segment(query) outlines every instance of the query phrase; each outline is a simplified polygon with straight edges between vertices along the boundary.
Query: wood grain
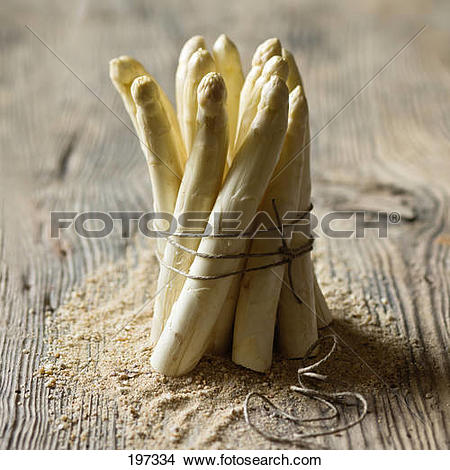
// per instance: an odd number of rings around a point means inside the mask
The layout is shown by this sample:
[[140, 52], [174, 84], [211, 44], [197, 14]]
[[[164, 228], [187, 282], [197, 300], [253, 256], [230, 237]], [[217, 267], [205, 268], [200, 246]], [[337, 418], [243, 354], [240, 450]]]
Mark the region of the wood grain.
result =
[[[74, 1], [69, 4], [48, 0], [37, 2], [8, 0], [0, 18], [1, 57], [0, 86], [1, 139], [0, 302], [0, 448], [29, 449], [74, 448], [125, 448], [124, 438], [117, 435], [115, 405], [97, 396], [86, 396], [85, 409], [107, 410], [109, 421], [92, 418], [86, 440], [76, 430], [73, 442], [50, 422], [49, 413], [57, 414], [71, 398], [69, 390], [57, 400], [48, 400], [48, 390], [33, 375], [45, 350], [44, 315], [52, 313], [84, 275], [103, 263], [122, 257], [128, 244], [117, 235], [101, 241], [66, 237], [59, 241], [48, 239], [50, 210], [145, 210], [151, 207], [151, 195], [144, 161], [119, 99], [107, 78], [107, 60], [125, 52], [142, 60], [161, 83], [172, 84], [179, 49], [186, 38], [200, 32], [211, 42], [224, 31], [239, 45], [246, 65], [256, 45], [266, 37], [277, 36], [300, 60], [311, 108], [313, 136], [426, 24], [428, 28], [387, 67], [313, 142], [313, 196], [318, 210], [374, 208], [389, 211], [399, 207], [404, 219], [391, 230], [389, 239], [326, 240], [326, 261], [331, 273], [338, 262], [344, 264], [349, 291], [360, 288], [363, 277], [368, 280], [363, 287], [373, 298], [386, 298], [397, 320], [392, 326], [393, 332], [408, 338], [409, 349], [399, 364], [408, 387], [394, 392], [388, 387], [370, 397], [370, 415], [361, 425], [344, 435], [324, 438], [320, 444], [330, 448], [428, 449], [449, 447], [450, 369], [449, 359], [449, 181], [450, 177], [448, 100], [449, 90], [448, 31], [444, 30], [445, 5], [432, 9], [427, 1], [403, 2], [325, 2], [284, 0], [276, 2], [251, 0], [138, 2]], [[173, 100], [173, 85], [167, 91]], [[375, 364], [367, 364], [380, 374]]]

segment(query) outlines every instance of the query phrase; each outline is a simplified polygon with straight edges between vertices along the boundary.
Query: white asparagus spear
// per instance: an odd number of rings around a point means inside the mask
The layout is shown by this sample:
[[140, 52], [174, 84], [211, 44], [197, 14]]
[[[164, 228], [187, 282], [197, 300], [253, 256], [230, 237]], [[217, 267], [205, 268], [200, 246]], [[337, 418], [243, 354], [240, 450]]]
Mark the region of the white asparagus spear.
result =
[[[166, 108], [161, 100], [160, 88], [154, 79], [147, 75], [135, 79], [131, 87], [131, 94], [136, 107], [136, 119], [141, 132], [141, 137], [144, 141], [147, 161], [149, 169], [154, 201], [154, 210], [160, 212], [173, 213], [182, 174], [178, 155], [179, 149], [174, 129], [170, 121]], [[158, 249], [162, 257], [164, 250], [165, 240], [158, 238]], [[163, 230], [162, 224], [156, 224], [159, 230]]]
[[224, 34], [221, 34], [213, 45], [213, 55], [217, 70], [224, 78], [227, 90], [227, 110], [229, 126], [229, 134], [230, 152], [234, 143], [236, 132], [239, 110], [239, 104], [240, 94], [244, 81], [241, 61], [238, 49], [234, 43]]
[[[260, 77], [263, 67], [264, 66], [259, 65], [251, 68], [246, 77], [245, 78], [244, 83], [241, 90], [240, 97], [239, 108], [238, 119], [236, 127], [236, 134], [239, 127], [241, 116], [247, 107], [248, 101], [252, 95], [256, 81]], [[236, 151], [237, 149], [235, 145]]]
[[[248, 101], [251, 97], [257, 79], [258, 79], [262, 72], [264, 64], [272, 57], [281, 55], [281, 42], [276, 38], [270, 38], [258, 46], [252, 58], [252, 66], [244, 81], [241, 91], [239, 105], [239, 111], [238, 122], [236, 128], [236, 135], [240, 126], [242, 115], [248, 106]], [[234, 155], [238, 148], [235, 143], [234, 148], [235, 152], [229, 153], [228, 164], [231, 166]]]
[[314, 283], [315, 299], [315, 303], [317, 318], [317, 328], [323, 328], [327, 326], [331, 323], [333, 319], [325, 298], [318, 283], [315, 273], [314, 274]]
[[[139, 127], [136, 120], [136, 107], [131, 94], [131, 86], [135, 78], [146, 75], [151, 76], [139, 61], [129, 56], [121, 56], [111, 60], [109, 69], [112, 82], [121, 96], [125, 107], [131, 119], [141, 143], [141, 147], [145, 155], [146, 151], [143, 147], [144, 144]], [[176, 140], [178, 149], [177, 152], [181, 169], [183, 169], [186, 159], [186, 153], [182, 139], [179, 124], [173, 106], [161, 87], [157, 83], [161, 102], [164, 107], [173, 128], [172, 132]]]
[[111, 60], [109, 63], [109, 72], [111, 80], [121, 97], [125, 108], [129, 115], [138, 136], [140, 139], [140, 134], [136, 119], [136, 107], [131, 95], [131, 86], [135, 78], [140, 76], [147, 75], [147, 72], [141, 63], [129, 56], [121, 56]]
[[256, 50], [252, 58], [252, 67], [257, 66], [263, 66], [272, 56], [277, 55], [281, 55], [282, 51], [281, 44], [278, 38], [269, 38], [259, 45]]
[[[256, 371], [263, 372], [267, 371], [271, 366], [276, 315], [283, 277], [286, 266], [282, 265], [268, 269], [245, 273], [242, 279], [234, 325], [233, 348], [233, 362]], [[289, 101], [289, 116], [288, 127], [279, 162], [275, 172], [291, 162], [290, 168], [270, 183], [260, 210], [267, 212], [275, 223], [277, 219], [272, 206], [272, 199], [276, 201], [277, 210], [281, 218], [286, 211], [296, 210], [298, 199], [298, 185], [301, 175], [301, 159], [293, 160], [304, 145], [307, 122], [307, 106], [301, 89], [298, 85], [290, 94]], [[282, 243], [275, 233], [272, 239], [253, 239], [250, 253], [276, 252]], [[279, 261], [280, 257], [254, 258], [249, 260], [247, 267], [251, 268]]]
[[[285, 357], [292, 358], [303, 357], [318, 337], [315, 306], [314, 275], [313, 267], [310, 253], [308, 252], [292, 261], [292, 274], [294, 285], [294, 290], [303, 303], [298, 303], [292, 292], [289, 282], [287, 268], [285, 272], [284, 283], [280, 297], [278, 317], [278, 340], [280, 351]], [[302, 164], [298, 203], [298, 211], [307, 211], [309, 206], [311, 197], [310, 160], [309, 149], [306, 145], [309, 141], [309, 125], [307, 112], [306, 123], [306, 136], [305, 147], [301, 154]], [[291, 241], [291, 248], [299, 248], [308, 243], [308, 237], [298, 232], [294, 232]]]
[[283, 47], [282, 52], [283, 59], [284, 57], [288, 63], [289, 67], [289, 75], [287, 79], [286, 83], [290, 92], [298, 86], [299, 86], [304, 90], [303, 82], [298, 68], [295, 59], [290, 51], [284, 48]]
[[180, 54], [176, 73], [175, 84], [177, 113], [180, 124], [183, 122], [183, 93], [187, 70], [188, 62], [194, 52], [199, 49], [206, 49], [205, 39], [201, 36], [197, 35], [189, 39], [182, 48]]
[[236, 141], [236, 149], [238, 149], [242, 143], [256, 114], [257, 109], [261, 94], [262, 88], [272, 75], [279, 75], [285, 82], [289, 72], [288, 64], [286, 60], [280, 56], [272, 56], [264, 65], [261, 73], [248, 96], [246, 102], [246, 108], [242, 110], [237, 131]]
[[[286, 78], [287, 69], [283, 61], [278, 61], [281, 54], [281, 42], [276, 38], [270, 38], [259, 45], [254, 54], [252, 60], [252, 67], [245, 80], [241, 90], [239, 106], [239, 114], [236, 129], [236, 135], [233, 147], [229, 153], [227, 159], [228, 165], [231, 165], [235, 154], [241, 145], [256, 112], [260, 97], [262, 87], [269, 77], [271, 73]], [[241, 276], [235, 276], [227, 298], [223, 306], [213, 333], [211, 340], [210, 351], [216, 354], [224, 354], [229, 349], [236, 305], [240, 288]], [[278, 58], [270, 64], [266, 71], [266, 78], [261, 81], [261, 76], [264, 72], [265, 67], [274, 56]], [[246, 261], [242, 259], [240, 267], [242, 269], [245, 265]]]
[[181, 127], [186, 149], [189, 155], [191, 150], [196, 132], [197, 102], [197, 91], [199, 83], [205, 75], [211, 72], [215, 72], [215, 66], [213, 58], [207, 50], [203, 49], [199, 49], [193, 53], [188, 63], [183, 92], [183, 102], [182, 106], [183, 112]]
[[[332, 319], [331, 313], [317, 280], [315, 272], [313, 272], [314, 282], [315, 302], [315, 306], [317, 317], [317, 327], [322, 328], [327, 326], [331, 323]], [[289, 74], [286, 82], [288, 87], [289, 91], [293, 90], [298, 84], [304, 91], [303, 81], [294, 57], [289, 51], [283, 48], [282, 53], [283, 57], [288, 61], [289, 67]], [[310, 139], [310, 131], [308, 127], [307, 143]], [[285, 285], [283, 289], [287, 288]], [[300, 273], [296, 274], [300, 276]]]
[[[245, 137], [245, 132], [240, 133], [241, 121], [245, 112], [249, 107], [253, 98], [256, 84], [261, 75], [265, 61], [268, 61], [271, 57], [280, 55], [281, 49], [281, 45], [278, 39], [272, 38], [262, 43], [257, 49], [252, 60], [252, 67], [246, 77], [240, 93], [238, 122], [237, 122], [235, 134], [236, 134], [235, 141], [230, 143], [230, 150], [227, 157], [227, 167], [231, 167], [232, 163], [237, 152]], [[223, 305], [212, 335], [209, 349], [211, 353], [219, 354], [223, 354], [227, 352], [230, 346], [235, 309], [240, 288], [241, 276], [234, 276], [228, 295]], [[241, 260], [240, 269], [245, 266], [246, 260]], [[238, 134], [243, 136], [238, 144]], [[248, 248], [248, 243], [245, 250], [245, 252]]]
[[[210, 212], [220, 189], [225, 162], [228, 149], [227, 116], [225, 107], [226, 89], [223, 78], [218, 73], [209, 73], [201, 80], [198, 90], [197, 132], [191, 153], [187, 162], [184, 175], [180, 187], [176, 203], [174, 216], [178, 219], [181, 214], [193, 211]], [[156, 298], [150, 339], [153, 346], [157, 342], [173, 305], [179, 294], [185, 281], [185, 277], [170, 270], [164, 266], [173, 266], [187, 273], [194, 257], [167, 242], [158, 280], [157, 291], [161, 293]], [[176, 238], [177, 242], [192, 250], [196, 250], [200, 242], [200, 238]], [[177, 232], [184, 232], [183, 227], [178, 227]], [[201, 230], [206, 227], [206, 219], [204, 226]]]
[[[210, 220], [211, 225], [216, 226], [217, 215], [232, 211], [241, 211], [241, 226], [246, 226], [254, 215], [261, 201], [279, 157], [280, 152], [287, 126], [288, 110], [288, 91], [285, 84], [280, 78], [275, 76], [264, 86], [258, 112], [245, 141], [239, 150], [216, 201]], [[151, 364], [155, 370], [167, 375], [182, 375], [192, 370], [201, 358], [208, 344], [214, 326], [232, 282], [232, 276], [220, 279], [210, 280], [187, 279], [151, 357]], [[232, 272], [239, 267], [239, 259], [226, 259], [212, 260], [196, 256], [189, 273], [196, 276], [212, 276]], [[199, 252], [221, 255], [241, 253], [247, 241], [240, 239], [204, 238], [199, 245]]]
[[[236, 131], [240, 134], [236, 141], [236, 150], [241, 145], [247, 133], [256, 114], [262, 91], [264, 85], [270, 80], [271, 76], [276, 75], [286, 81], [288, 74], [288, 65], [285, 59], [280, 56], [272, 56], [264, 65], [262, 72], [256, 81], [253, 88], [248, 97], [246, 108], [242, 114], [239, 129]], [[226, 353], [230, 346], [231, 342], [234, 317], [241, 283], [241, 276], [236, 276], [233, 280], [233, 282], [226, 300], [223, 306], [212, 336], [212, 340], [210, 348], [211, 352], [217, 354], [222, 354]], [[247, 264], [245, 258], [241, 261], [240, 270]], [[248, 243], [247, 249], [250, 247]]]
[[[230, 351], [232, 346], [233, 328], [235, 317], [235, 313], [242, 277], [242, 273], [233, 277], [232, 283], [227, 296], [224, 302], [210, 338], [210, 343], [208, 347], [208, 353], [216, 355], [225, 355]], [[245, 259], [240, 262], [237, 270], [241, 270], [245, 268], [246, 264], [246, 260]], [[250, 245], [249, 240], [244, 246], [243, 252], [248, 253]]]
[[247, 100], [250, 96], [257, 78], [260, 76], [264, 65], [272, 56], [280, 56], [282, 52], [280, 41], [274, 37], [265, 41], [257, 47], [252, 59], [252, 66], [244, 81], [241, 91], [239, 109], [239, 116], [247, 107]]

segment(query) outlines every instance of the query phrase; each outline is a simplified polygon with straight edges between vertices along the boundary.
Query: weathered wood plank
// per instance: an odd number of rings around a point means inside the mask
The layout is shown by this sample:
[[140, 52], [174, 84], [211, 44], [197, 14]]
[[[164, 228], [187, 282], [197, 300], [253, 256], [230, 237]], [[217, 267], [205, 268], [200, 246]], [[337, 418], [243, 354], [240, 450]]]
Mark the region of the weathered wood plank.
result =
[[[108, 59], [125, 52], [140, 58], [162, 83], [172, 83], [179, 48], [188, 35], [203, 32], [210, 42], [224, 30], [239, 44], [246, 64], [256, 44], [269, 36], [278, 36], [301, 61], [312, 114], [313, 135], [426, 23], [429, 28], [388, 67], [313, 143], [314, 197], [318, 210], [360, 208], [360, 194], [370, 189], [372, 204], [381, 211], [401, 206], [410, 219], [393, 228], [387, 240], [370, 239], [350, 241], [324, 240], [325, 263], [332, 276], [342, 276], [350, 292], [361, 291], [375, 299], [385, 298], [398, 321], [387, 327], [393, 333], [408, 339], [406, 352], [398, 361], [405, 389], [391, 389], [392, 384], [367, 351], [360, 354], [367, 364], [354, 367], [370, 367], [385, 383], [368, 398], [371, 412], [361, 426], [338, 437], [326, 437], [317, 443], [332, 448], [447, 448], [450, 400], [449, 327], [449, 150], [448, 87], [449, 63], [445, 56], [448, 34], [440, 30], [440, 11], [427, 11], [426, 2], [419, 2], [408, 18], [403, 17], [404, 2], [393, 5], [382, 2], [343, 2], [339, 5], [309, 1], [191, 2], [73, 2], [69, 5], [47, 0], [38, 4], [27, 1], [9, 1], [0, 20], [1, 58], [0, 84], [1, 194], [4, 201], [0, 224], [0, 448], [124, 448], [127, 441], [119, 435], [115, 405], [96, 395], [86, 396], [84, 405], [92, 410], [105, 410], [110, 419], [91, 418], [87, 439], [81, 437], [81, 421], [65, 433], [48, 419], [61, 414], [71, 400], [70, 389], [56, 400], [49, 400], [49, 391], [33, 375], [45, 351], [44, 312], [54, 310], [81, 279], [105, 262], [123, 257], [128, 244], [116, 236], [103, 240], [64, 239], [60, 244], [47, 237], [50, 210], [143, 210], [152, 206], [144, 162], [135, 138], [109, 108], [128, 124], [127, 117], [107, 78]], [[350, 346], [359, 333], [340, 322], [332, 327]], [[28, 25], [58, 56], [61, 62], [23, 26]], [[380, 325], [380, 313], [373, 312], [375, 321]], [[275, 447], [261, 440], [260, 446]]]

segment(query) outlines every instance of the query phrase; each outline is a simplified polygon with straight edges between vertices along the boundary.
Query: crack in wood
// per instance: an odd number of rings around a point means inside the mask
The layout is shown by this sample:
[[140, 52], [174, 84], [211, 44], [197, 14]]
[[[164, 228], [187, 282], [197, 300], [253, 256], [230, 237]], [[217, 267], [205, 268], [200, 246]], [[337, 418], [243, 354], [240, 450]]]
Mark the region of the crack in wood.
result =
[[70, 137], [68, 142], [60, 154], [58, 161], [58, 167], [56, 173], [57, 179], [64, 180], [68, 170], [69, 161], [73, 153], [74, 148], [77, 140], [77, 134], [73, 133]]

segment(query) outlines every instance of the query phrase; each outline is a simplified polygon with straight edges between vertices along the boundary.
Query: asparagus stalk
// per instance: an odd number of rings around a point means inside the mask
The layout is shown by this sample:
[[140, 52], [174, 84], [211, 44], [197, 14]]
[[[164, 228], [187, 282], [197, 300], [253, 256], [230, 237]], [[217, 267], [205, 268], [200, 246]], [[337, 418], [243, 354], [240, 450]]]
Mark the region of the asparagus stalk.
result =
[[[272, 38], [265, 41], [257, 47], [252, 59], [252, 68], [246, 77], [243, 85], [241, 91], [239, 105], [239, 114], [236, 129], [237, 134], [240, 127], [240, 123], [243, 114], [248, 107], [249, 101], [252, 97], [255, 84], [262, 72], [264, 64], [272, 57], [281, 55], [281, 44], [279, 40], [275, 38]], [[230, 167], [235, 153], [239, 148], [235, 141], [234, 148], [235, 152], [229, 153], [228, 163]]]
[[281, 44], [278, 38], [269, 38], [258, 46], [252, 58], [252, 67], [259, 66], [263, 66], [269, 59], [275, 55], [281, 55], [282, 51]]
[[[201, 80], [197, 93], [198, 97], [197, 132], [189, 159], [188, 159], [176, 202], [175, 215], [177, 219], [181, 214], [192, 211], [210, 212], [214, 204], [220, 188], [228, 148], [227, 117], [225, 106], [226, 94], [226, 87], [223, 79], [218, 73], [209, 73]], [[157, 290], [160, 294], [156, 298], [150, 339], [152, 344], [156, 344], [163, 329], [173, 304], [178, 297], [186, 278], [169, 270], [166, 266], [173, 266], [183, 271], [188, 272], [194, 256], [167, 243], [160, 271]], [[177, 242], [195, 251], [200, 243], [200, 238], [178, 238]], [[179, 227], [176, 231], [183, 232], [183, 228]], [[206, 222], [202, 229], [206, 227]]]
[[227, 90], [227, 100], [226, 107], [228, 116], [229, 128], [229, 145], [231, 153], [235, 139], [239, 110], [239, 99], [244, 80], [239, 52], [235, 44], [223, 33], [217, 39], [213, 47], [213, 56], [218, 71], [224, 78]]
[[[303, 303], [298, 303], [291, 290], [287, 269], [285, 273], [284, 284], [281, 292], [279, 305], [278, 320], [279, 329], [278, 340], [281, 353], [286, 357], [291, 358], [303, 357], [318, 337], [315, 304], [314, 281], [314, 272], [310, 253], [306, 253], [292, 261], [293, 288]], [[309, 147], [305, 147], [301, 154], [302, 166], [298, 203], [298, 211], [307, 211], [310, 204], [311, 190]], [[292, 248], [300, 248], [308, 242], [308, 238], [303, 233], [293, 232], [291, 243]], [[309, 124], [307, 111], [306, 118], [306, 145], [309, 141]]]
[[239, 121], [239, 126], [237, 130], [236, 143], [236, 149], [238, 149], [246, 135], [255, 116], [260, 98], [262, 89], [265, 84], [269, 80], [271, 76], [276, 75], [280, 76], [283, 80], [287, 79], [289, 70], [287, 61], [280, 56], [272, 56], [264, 65], [260, 75], [257, 79], [251, 91], [248, 95], [245, 109], [242, 110]]
[[181, 126], [185, 144], [188, 155], [191, 151], [196, 131], [197, 103], [197, 89], [200, 82], [205, 75], [216, 70], [213, 58], [207, 50], [203, 49], [199, 49], [193, 53], [188, 62], [186, 75], [183, 89], [182, 120]]
[[[227, 296], [222, 306], [211, 336], [208, 348], [209, 353], [217, 355], [223, 355], [229, 352], [232, 344], [233, 328], [235, 316], [235, 312], [242, 278], [242, 273], [234, 276]], [[237, 270], [241, 270], [245, 268], [246, 264], [246, 260], [244, 258], [240, 263]], [[244, 246], [243, 252], [248, 253], [250, 245], [248, 241]]]
[[136, 118], [136, 107], [131, 95], [131, 86], [135, 78], [140, 76], [147, 75], [147, 72], [141, 63], [129, 56], [120, 56], [120, 57], [112, 59], [109, 64], [109, 71], [111, 80], [122, 99], [125, 108], [129, 115], [138, 136], [140, 139], [140, 132]]
[[[317, 316], [317, 327], [320, 328], [328, 326], [331, 323], [332, 319], [331, 313], [318, 283], [315, 272], [313, 270], [315, 301], [315, 309]], [[288, 87], [289, 91], [293, 90], [296, 86], [300, 86], [304, 91], [303, 81], [294, 57], [289, 51], [283, 48], [282, 53], [283, 56], [287, 61], [289, 65], [289, 74], [286, 82]], [[309, 144], [310, 137], [308, 128], [308, 134], [307, 141]]]
[[[288, 66], [286, 61], [280, 56], [272, 56], [264, 65], [261, 75], [256, 81], [253, 89], [248, 97], [246, 107], [241, 116], [240, 125], [238, 130], [239, 136], [236, 140], [237, 145], [236, 148], [239, 148], [247, 133], [256, 114], [263, 87], [270, 79], [273, 75], [277, 75], [285, 81], [288, 75]], [[235, 276], [227, 298], [223, 306], [213, 333], [211, 347], [211, 352], [218, 354], [224, 354], [228, 350], [231, 343], [233, 324], [235, 313], [241, 282], [241, 276]], [[241, 259], [240, 269], [244, 268], [247, 260]], [[250, 244], [247, 244], [247, 250]]]
[[[145, 140], [142, 135], [136, 117], [136, 106], [131, 95], [131, 86], [134, 80], [140, 76], [150, 76], [142, 64], [134, 58], [127, 56], [121, 56], [110, 61], [110, 77], [113, 84], [119, 93], [136, 131], [137, 135], [141, 141], [141, 145], [144, 155], [146, 155], [145, 144]], [[164, 108], [173, 129], [172, 130], [177, 146], [177, 154], [180, 164], [180, 168], [183, 170], [186, 158], [186, 153], [182, 139], [179, 125], [174, 108], [167, 96], [159, 85], [155, 84], [158, 86], [159, 98]]]
[[286, 83], [290, 92], [299, 86], [304, 90], [303, 82], [298, 68], [294, 57], [291, 52], [284, 48], [283, 47], [282, 52], [283, 58], [287, 61], [289, 68], [289, 75], [287, 79]]
[[[274, 76], [264, 87], [258, 111], [247, 137], [237, 154], [215, 203], [209, 222], [213, 225], [218, 214], [230, 211], [241, 211], [241, 225], [246, 226], [254, 215], [261, 201], [279, 157], [280, 151], [287, 126], [288, 110], [288, 90], [281, 78]], [[166, 375], [181, 375], [187, 373], [198, 363], [208, 344], [213, 329], [232, 282], [232, 276], [213, 280], [187, 279], [177, 300], [151, 357], [151, 363], [154, 369]], [[234, 271], [240, 264], [239, 259], [207, 259], [197, 256], [191, 266], [190, 274], [196, 276], [214, 276]], [[246, 241], [241, 239], [204, 238], [199, 245], [199, 252], [221, 255], [241, 253]]]
[[[276, 315], [285, 265], [281, 265], [268, 269], [245, 273], [242, 280], [236, 312], [234, 328], [233, 345], [233, 362], [259, 372], [266, 372], [271, 366]], [[292, 161], [304, 145], [307, 122], [307, 104], [299, 85], [289, 95], [289, 116], [288, 127], [279, 162], [276, 168], [280, 169]], [[276, 220], [271, 200], [276, 199], [277, 209], [281, 217], [287, 211], [295, 209], [298, 201], [298, 189], [297, 185], [301, 175], [301, 159], [297, 159], [291, 163], [290, 169], [271, 182], [269, 186], [260, 209], [270, 214], [272, 220]], [[272, 239], [256, 239], [252, 241], [251, 252], [274, 252], [281, 246], [280, 238]], [[271, 257], [250, 259], [247, 267], [252, 268], [280, 260], [281, 256], [277, 258]]]
[[[171, 123], [167, 110], [161, 98], [160, 88], [154, 79], [148, 75], [144, 75], [135, 79], [131, 87], [131, 93], [136, 109], [136, 118], [145, 146], [144, 148], [149, 169], [153, 193], [155, 211], [173, 213], [182, 174], [179, 156], [179, 149], [175, 130]], [[165, 240], [158, 238], [158, 249], [161, 256], [164, 252]], [[164, 229], [157, 224], [158, 229]]]
[[332, 316], [324, 296], [319, 285], [316, 277], [314, 272], [314, 285], [315, 299], [315, 303], [317, 318], [317, 328], [323, 328], [329, 325], [332, 321]]
[[181, 124], [183, 121], [183, 93], [187, 70], [189, 60], [194, 52], [199, 49], [206, 49], [205, 39], [201, 36], [197, 35], [189, 39], [184, 45], [180, 53], [178, 65], [176, 72], [175, 84], [176, 90], [176, 102], [178, 119]]

